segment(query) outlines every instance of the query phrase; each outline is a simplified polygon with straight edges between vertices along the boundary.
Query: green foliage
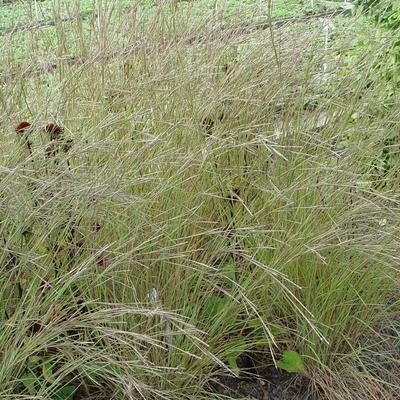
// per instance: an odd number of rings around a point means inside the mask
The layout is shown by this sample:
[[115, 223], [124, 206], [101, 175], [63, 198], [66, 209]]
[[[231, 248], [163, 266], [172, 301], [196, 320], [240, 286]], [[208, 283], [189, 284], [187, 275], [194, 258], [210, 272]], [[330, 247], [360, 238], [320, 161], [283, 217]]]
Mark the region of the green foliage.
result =
[[227, 296], [226, 295], [219, 297], [221, 296], [213, 295], [209, 295], [206, 300], [204, 304], [203, 311], [203, 315], [207, 318], [209, 319], [218, 317], [220, 313], [226, 311], [226, 307], [231, 303], [231, 299]]
[[73, 400], [74, 392], [75, 394], [76, 389], [74, 386], [70, 385], [71, 386], [65, 386], [57, 390], [52, 397], [52, 400]]
[[224, 350], [225, 356], [228, 362], [228, 364], [233, 371], [237, 373], [240, 371], [237, 362], [240, 355], [246, 350], [247, 346], [245, 339], [241, 338], [238, 338], [228, 341], [224, 347]]
[[291, 350], [285, 350], [281, 359], [277, 362], [277, 366], [282, 369], [288, 372], [292, 373], [296, 373], [303, 372], [304, 370], [304, 366], [302, 358], [299, 354], [298, 352]]
[[380, 69], [383, 78], [394, 83], [394, 87], [400, 88], [400, 41], [398, 38], [398, 31], [400, 28], [400, 0], [359, 0], [358, 4], [371, 15], [379, 26], [392, 32], [393, 33], [392, 40], [386, 40], [385, 44], [387, 51], [386, 57], [384, 57], [384, 64], [378, 63], [377, 68]]
[[[48, 363], [44, 363], [41, 376], [30, 370], [21, 377], [20, 380], [21, 383], [25, 388], [27, 392], [30, 396], [35, 396], [38, 392], [41, 387], [45, 387], [45, 382], [50, 385], [51, 381], [50, 377], [51, 373], [51, 368]], [[68, 385], [57, 389], [51, 397], [52, 400], [72, 400], [74, 394], [76, 390], [76, 387], [72, 385]]]
[[359, 0], [357, 4], [370, 13], [378, 23], [382, 24], [386, 28], [394, 30], [400, 28], [400, 0]]
[[33, 373], [34, 372], [29, 371], [20, 378], [20, 381], [26, 389], [29, 394], [29, 395], [33, 396], [37, 393], [36, 392], [35, 386], [38, 380], [37, 376]]
[[[40, 387], [51, 384], [53, 380], [52, 376], [53, 374], [51, 361], [47, 360], [43, 357], [35, 355], [29, 357], [26, 370], [28, 371], [20, 378], [20, 381], [23, 385], [30, 395], [35, 395], [38, 391]], [[27, 337], [26, 340], [30, 340]]]

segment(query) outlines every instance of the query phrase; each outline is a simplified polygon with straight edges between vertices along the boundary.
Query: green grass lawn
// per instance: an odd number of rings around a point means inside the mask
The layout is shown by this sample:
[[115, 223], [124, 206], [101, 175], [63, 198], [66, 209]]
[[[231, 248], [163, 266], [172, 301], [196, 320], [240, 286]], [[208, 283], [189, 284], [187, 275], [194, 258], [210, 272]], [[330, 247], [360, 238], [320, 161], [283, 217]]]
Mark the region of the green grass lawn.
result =
[[[227, 399], [209, 388], [224, 373], [243, 377], [242, 357], [252, 358], [258, 378], [248, 378], [253, 386], [262, 386], [266, 397], [273, 392], [265, 368], [287, 371], [285, 387], [295, 399], [394, 399], [400, 385], [398, 351], [400, 303], [398, 295], [400, 238], [398, 130], [398, 93], [388, 90], [391, 83], [382, 79], [388, 39], [364, 17], [336, 17], [328, 33], [319, 19], [267, 29], [243, 29], [242, 22], [261, 22], [268, 4], [257, 2], [182, 2], [162, 7], [145, 5], [120, 15], [127, 3], [97, 2], [98, 17], [64, 22], [55, 17], [94, 10], [93, 2], [51, 3], [38, 1], [39, 19], [55, 20], [55, 26], [3, 35], [0, 96], [0, 238], [0, 399], [40, 398], [52, 400], [103, 399]], [[31, 21], [27, 3], [0, 6], [2, 28]], [[271, 13], [274, 20], [310, 11], [311, 1], [275, 3]], [[314, 2], [317, 11], [326, 3]], [[327, 7], [341, 6], [333, 1]]]

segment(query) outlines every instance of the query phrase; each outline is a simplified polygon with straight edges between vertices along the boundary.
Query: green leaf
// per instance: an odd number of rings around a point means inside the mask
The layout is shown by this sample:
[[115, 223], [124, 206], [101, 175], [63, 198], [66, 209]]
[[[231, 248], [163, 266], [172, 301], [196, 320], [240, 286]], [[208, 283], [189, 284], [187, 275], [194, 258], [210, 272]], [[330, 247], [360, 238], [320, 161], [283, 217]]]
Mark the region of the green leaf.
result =
[[28, 365], [29, 367], [33, 367], [41, 362], [42, 358], [36, 355], [33, 355], [28, 358]]
[[235, 267], [233, 263], [231, 262], [226, 264], [225, 264], [221, 271], [225, 278], [231, 281], [235, 282], [236, 280]]
[[53, 400], [73, 400], [73, 396], [76, 389], [74, 386], [69, 385], [61, 388], [56, 391], [52, 397]]
[[347, 148], [348, 146], [348, 142], [345, 140], [341, 140], [343, 141], [339, 141], [336, 145], [336, 149], [339, 150], [343, 150]]
[[203, 311], [204, 316], [209, 317], [207, 318], [212, 318], [219, 314], [220, 312], [224, 310], [227, 305], [228, 305], [230, 300], [229, 297], [225, 296], [221, 297], [214, 295], [209, 295], [204, 304]]
[[40, 255], [44, 255], [48, 253], [48, 250], [45, 244], [42, 242], [37, 245], [37, 251]]
[[36, 381], [37, 383], [37, 378], [35, 374], [31, 372], [28, 372], [20, 378], [21, 383], [22, 383], [29, 393], [29, 394], [33, 396], [36, 394], [35, 385]]
[[239, 371], [239, 368], [237, 364], [237, 360], [240, 355], [240, 352], [236, 351], [238, 352], [233, 352], [228, 355], [227, 358], [228, 363], [232, 370], [233, 369], [235, 371]]
[[304, 371], [304, 366], [303, 361], [301, 357], [296, 351], [291, 350], [287, 350], [283, 352], [283, 356], [282, 358], [277, 364], [278, 367], [288, 372], [293, 373], [300, 372]]
[[237, 364], [237, 360], [240, 355], [245, 351], [247, 347], [246, 343], [244, 339], [241, 338], [239, 339], [232, 340], [228, 342], [225, 348], [226, 359], [227, 359], [229, 365], [234, 371], [239, 372], [239, 368]]
[[[253, 319], [248, 321], [249, 327], [253, 328], [252, 329], [250, 336], [257, 340], [262, 340], [267, 338], [268, 337], [261, 322], [258, 318]], [[268, 324], [268, 328], [271, 333], [273, 336], [277, 336], [282, 335], [287, 333], [287, 330], [277, 325], [272, 324]]]
[[52, 364], [50, 361], [46, 361], [42, 366], [42, 374], [44, 378], [47, 382], [52, 383], [53, 381], [52, 374], [53, 376], [52, 368]]

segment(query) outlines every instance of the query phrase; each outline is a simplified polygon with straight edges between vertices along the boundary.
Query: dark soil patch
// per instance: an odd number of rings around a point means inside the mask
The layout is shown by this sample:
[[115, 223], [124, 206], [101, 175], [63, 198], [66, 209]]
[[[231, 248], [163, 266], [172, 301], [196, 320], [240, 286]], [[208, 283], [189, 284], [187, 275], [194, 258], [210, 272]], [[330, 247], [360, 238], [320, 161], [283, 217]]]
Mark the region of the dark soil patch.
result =
[[281, 400], [304, 400], [308, 398], [307, 393], [307, 389], [305, 381], [295, 374], [287, 373], [278, 369], [269, 361], [258, 359], [248, 355], [244, 355], [237, 361], [240, 368], [240, 377], [219, 373], [214, 380], [208, 384], [208, 390], [213, 393], [217, 393], [233, 399]]
[[[400, 313], [394, 312], [391, 320], [385, 321], [377, 326], [375, 331], [368, 336], [364, 336], [360, 338], [360, 344], [363, 348], [356, 366], [360, 372], [368, 373], [384, 387], [391, 399], [400, 399]], [[399, 304], [397, 299], [397, 309]]]

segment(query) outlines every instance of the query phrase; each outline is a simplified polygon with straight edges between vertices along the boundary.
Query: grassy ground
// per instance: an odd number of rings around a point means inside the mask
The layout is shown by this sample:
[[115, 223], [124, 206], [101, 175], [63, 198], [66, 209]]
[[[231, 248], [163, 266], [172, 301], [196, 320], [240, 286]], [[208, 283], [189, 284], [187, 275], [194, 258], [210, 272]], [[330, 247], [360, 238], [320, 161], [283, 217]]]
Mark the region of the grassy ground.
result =
[[[324, 30], [321, 22], [251, 30], [236, 29], [225, 13], [196, 13], [200, 3], [153, 7], [144, 20], [141, 9], [131, 8], [123, 19], [108, 1], [97, 3], [98, 17], [61, 23], [56, 6], [51, 11], [56, 26], [22, 33], [26, 43], [16, 48], [11, 40], [3, 42], [0, 130], [1, 261], [0, 288], [0, 398], [14, 399], [201, 399], [224, 398], [208, 391], [208, 384], [223, 371], [241, 375], [239, 358], [246, 354], [261, 366], [278, 366], [285, 350], [294, 351], [302, 360], [293, 373], [298, 399], [395, 399], [399, 386], [399, 315], [398, 280], [400, 211], [399, 207], [398, 108], [398, 94], [388, 95], [388, 84], [374, 66], [385, 57], [388, 40], [363, 18], [335, 19], [336, 30]], [[30, 130], [14, 130], [21, 121], [30, 121]], [[382, 150], [390, 155], [390, 168], [382, 164]], [[63, 130], [47, 126], [57, 123]]]
[[[98, 4], [90, 0], [73, 1], [73, 2], [62, 1], [55, 3], [48, 0], [42, 0], [33, 2], [15, 1], [8, 3], [0, 3], [2, 17], [0, 23], [1, 30], [9, 29], [18, 25], [22, 25], [43, 20], [53, 20], [55, 10], [65, 17], [70, 16], [74, 9], [78, 7], [80, 11], [86, 13], [98, 9]], [[189, 9], [195, 14], [214, 13], [217, 11], [222, 11], [234, 18], [240, 17], [241, 19], [250, 17], [266, 15], [268, 11], [268, 1], [256, 1], [252, 0], [240, 1], [212, 2], [203, 0], [194, 2], [180, 1], [175, 2], [176, 8], [182, 12]], [[300, 13], [313, 12], [320, 10], [337, 9], [341, 7], [340, 2], [324, 1], [298, 1], [290, 0], [285, 2], [280, 0], [273, 3], [272, 11], [275, 18], [292, 16]], [[147, 11], [156, 7], [158, 3], [143, 0], [135, 3], [140, 8]], [[113, 6], [117, 8], [127, 8], [133, 4], [127, 0], [119, 0], [118, 2], [114, 2]]]
[[[14, 1], [10, 3], [0, 4], [0, 47], [4, 54], [11, 44], [13, 57], [19, 62], [31, 51], [32, 36], [34, 36], [35, 54], [48, 53], [48, 49], [57, 47], [57, 30], [54, 25], [64, 20], [63, 29], [68, 44], [73, 46], [74, 40], [75, 20], [83, 18], [81, 29], [89, 35], [95, 20], [95, 16], [102, 7], [100, 3], [85, 0], [52, 2], [48, 0], [30, 2]], [[178, 18], [186, 19], [190, 15], [191, 20], [217, 18], [227, 23], [266, 22], [270, 17], [274, 19], [284, 18], [311, 13], [342, 9], [341, 3], [325, 1], [308, 1], [300, 2], [296, 0], [286, 1], [275, 1], [272, 7], [268, 7], [268, 2], [260, 1], [241, 1], [211, 2], [207, 0], [196, 1], [176, 1], [169, 4], [168, 9]], [[143, 1], [133, 3], [127, 0], [114, 1], [112, 6], [113, 10], [111, 18], [115, 21], [119, 19], [133, 7], [136, 9], [136, 16], [142, 20], [146, 20], [157, 13], [157, 2]], [[69, 50], [74, 54], [78, 51], [79, 45]], [[1, 65], [0, 71], [5, 67]]]

